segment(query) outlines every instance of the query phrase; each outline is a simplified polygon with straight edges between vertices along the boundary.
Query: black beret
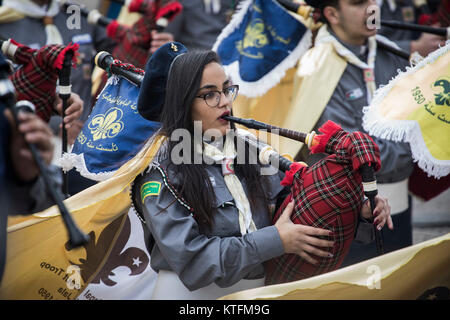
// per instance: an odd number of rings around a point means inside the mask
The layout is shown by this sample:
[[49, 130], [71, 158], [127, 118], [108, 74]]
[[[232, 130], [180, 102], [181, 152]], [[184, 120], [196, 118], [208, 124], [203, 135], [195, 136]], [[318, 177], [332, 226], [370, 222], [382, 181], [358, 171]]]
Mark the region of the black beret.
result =
[[137, 107], [141, 116], [148, 120], [154, 121], [158, 121], [161, 112], [164, 104], [165, 96], [165, 88], [170, 67], [175, 58], [180, 55], [187, 52], [186, 46], [178, 42], [170, 42], [165, 44], [156, 50], [147, 62], [145, 68], [145, 74], [142, 82], [140, 88]]
[[305, 0], [306, 4], [314, 8], [322, 9], [323, 8], [328, 5], [327, 4], [331, 1], [323, 0]]

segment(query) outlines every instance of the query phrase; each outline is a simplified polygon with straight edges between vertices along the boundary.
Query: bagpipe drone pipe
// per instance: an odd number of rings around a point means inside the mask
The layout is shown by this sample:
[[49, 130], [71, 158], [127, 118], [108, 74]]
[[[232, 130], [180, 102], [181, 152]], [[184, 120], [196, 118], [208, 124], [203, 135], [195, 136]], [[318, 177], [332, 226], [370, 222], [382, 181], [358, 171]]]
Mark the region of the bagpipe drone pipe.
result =
[[[226, 115], [224, 118], [253, 129], [264, 130], [306, 143], [313, 153], [328, 153], [328, 156], [309, 167], [301, 163], [291, 162], [278, 154], [270, 147], [266, 145], [261, 147], [247, 138], [247, 142], [259, 148], [259, 161], [265, 165], [278, 160], [280, 170], [285, 171], [286, 175], [281, 184], [291, 187], [291, 193], [283, 202], [273, 218], [273, 223], [276, 222], [289, 202], [294, 199], [294, 207], [291, 219], [294, 223], [332, 230], [334, 234], [332, 239], [335, 243], [330, 252], [334, 256], [330, 258], [318, 257], [318, 265], [312, 265], [298, 255], [294, 254], [287, 254], [271, 260], [266, 263], [266, 284], [275, 284], [298, 280], [335, 270], [339, 268], [348, 252], [355, 235], [360, 212], [363, 205], [364, 195], [368, 197], [373, 211], [375, 203], [374, 199], [377, 194], [376, 182], [374, 174], [380, 167], [379, 149], [369, 135], [361, 132], [346, 132], [338, 125], [330, 121], [324, 124], [319, 130], [322, 134], [317, 136], [314, 132], [307, 134], [272, 126], [250, 119], [242, 119]], [[374, 227], [378, 255], [383, 253], [381, 233]]]

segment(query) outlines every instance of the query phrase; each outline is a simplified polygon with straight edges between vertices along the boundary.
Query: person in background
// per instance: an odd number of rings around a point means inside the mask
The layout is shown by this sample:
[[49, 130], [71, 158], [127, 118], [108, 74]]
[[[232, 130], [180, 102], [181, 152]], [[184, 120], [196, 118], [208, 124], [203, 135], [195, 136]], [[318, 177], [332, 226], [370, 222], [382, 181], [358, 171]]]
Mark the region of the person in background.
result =
[[196, 49], [211, 49], [217, 38], [223, 29], [228, 23], [240, 0], [181, 0], [179, 1], [183, 6], [183, 10], [168, 26], [165, 31], [173, 35], [174, 40], [183, 43], [189, 50]]
[[[367, 24], [369, 12], [366, 8], [376, 5], [375, 0], [328, 0], [324, 1], [314, 0], [307, 0], [308, 4], [319, 10], [325, 23], [319, 30], [312, 51], [319, 51], [331, 47], [322, 59], [329, 73], [341, 72], [341, 76], [332, 81], [321, 84], [321, 94], [326, 95], [330, 94], [330, 98], [320, 105], [314, 106], [322, 110], [317, 122], [310, 125], [315, 130], [322, 126], [327, 120], [331, 120], [340, 125], [347, 131], [365, 131], [362, 125], [363, 117], [363, 107], [369, 105], [375, 89], [386, 84], [396, 75], [398, 69], [405, 69], [409, 62], [388, 52], [376, 45], [375, 35], [378, 31]], [[383, 229], [384, 251], [388, 252], [412, 245], [411, 206], [411, 200], [408, 194], [408, 178], [414, 168], [409, 144], [374, 138], [380, 149], [381, 168], [377, 173], [378, 189], [380, 195], [387, 198], [391, 207], [392, 218], [395, 229]], [[377, 256], [375, 243], [365, 244], [353, 242], [348, 255], [344, 261], [343, 266], [362, 261]], [[312, 165], [325, 155], [310, 155], [304, 147], [296, 158]], [[302, 80], [306, 83], [311, 75], [302, 76]], [[301, 60], [300, 65], [305, 62]]]
[[[76, 121], [72, 122], [71, 128], [68, 128], [68, 135], [70, 140], [74, 140], [91, 112], [91, 88], [92, 84], [91, 77], [96, 53], [103, 50], [111, 52], [115, 45], [114, 41], [107, 37], [105, 28], [88, 23], [86, 18], [80, 15], [79, 20], [70, 17], [73, 13], [68, 14], [60, 8], [58, 1], [54, 0], [4, 0], [0, 9], [0, 38], [6, 39], [11, 38], [32, 48], [38, 49], [48, 44], [64, 44], [75, 43], [79, 45], [76, 67], [71, 70], [72, 99], [77, 99], [76, 94], [80, 97], [84, 105], [83, 112]], [[74, 194], [96, 183], [81, 176], [76, 170], [70, 170], [69, 175], [69, 194]], [[50, 121], [50, 126], [57, 137], [61, 136], [61, 117], [53, 116]], [[55, 152], [55, 159], [60, 155], [60, 138], [54, 138], [56, 145]], [[75, 24], [78, 20], [79, 25]]]
[[[444, 44], [445, 41], [443, 37], [427, 33], [418, 34], [417, 32], [386, 27], [382, 26], [378, 33], [393, 41], [402, 49], [407, 52], [412, 53], [417, 52], [424, 57]], [[418, 21], [416, 11], [412, 0], [376, 0], [380, 8], [380, 15], [382, 20], [390, 20], [411, 23], [417, 23]]]
[[48, 172], [53, 182], [53, 188], [61, 189], [62, 181], [59, 168], [50, 164], [53, 156], [53, 134], [49, 125], [36, 115], [32, 113], [18, 112], [19, 127], [15, 123], [10, 109], [5, 110], [1, 104], [0, 111], [0, 196], [1, 207], [0, 212], [0, 283], [2, 277], [6, 256], [6, 235], [8, 215], [31, 214], [44, 210], [54, 204], [35, 161], [26, 143], [35, 144], [41, 158], [48, 167]]

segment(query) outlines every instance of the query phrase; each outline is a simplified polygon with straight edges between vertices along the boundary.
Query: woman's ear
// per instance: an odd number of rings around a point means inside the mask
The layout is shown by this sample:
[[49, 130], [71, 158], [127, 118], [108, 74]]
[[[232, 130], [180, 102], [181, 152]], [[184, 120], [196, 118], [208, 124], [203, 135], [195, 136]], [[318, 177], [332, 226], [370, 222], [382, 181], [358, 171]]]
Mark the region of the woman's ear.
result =
[[339, 21], [339, 13], [337, 8], [330, 6], [326, 6], [323, 10], [323, 14], [327, 20], [330, 24], [331, 25], [337, 25]]

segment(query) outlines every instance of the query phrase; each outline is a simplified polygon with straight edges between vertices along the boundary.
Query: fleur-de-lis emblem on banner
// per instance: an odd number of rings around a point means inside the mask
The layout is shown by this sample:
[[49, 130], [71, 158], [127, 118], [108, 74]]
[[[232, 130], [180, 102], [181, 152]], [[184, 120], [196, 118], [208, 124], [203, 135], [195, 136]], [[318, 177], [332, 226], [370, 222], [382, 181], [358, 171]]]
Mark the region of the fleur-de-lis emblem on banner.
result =
[[269, 41], [265, 33], [265, 28], [264, 21], [260, 19], [254, 19], [251, 23], [245, 30], [245, 35], [243, 41], [243, 48], [252, 47], [260, 48], [268, 44]]
[[91, 132], [94, 141], [107, 138], [111, 138], [117, 135], [124, 127], [123, 121], [120, 121], [123, 115], [123, 111], [116, 107], [113, 107], [104, 114], [99, 114], [92, 118], [92, 119], [88, 126]]

